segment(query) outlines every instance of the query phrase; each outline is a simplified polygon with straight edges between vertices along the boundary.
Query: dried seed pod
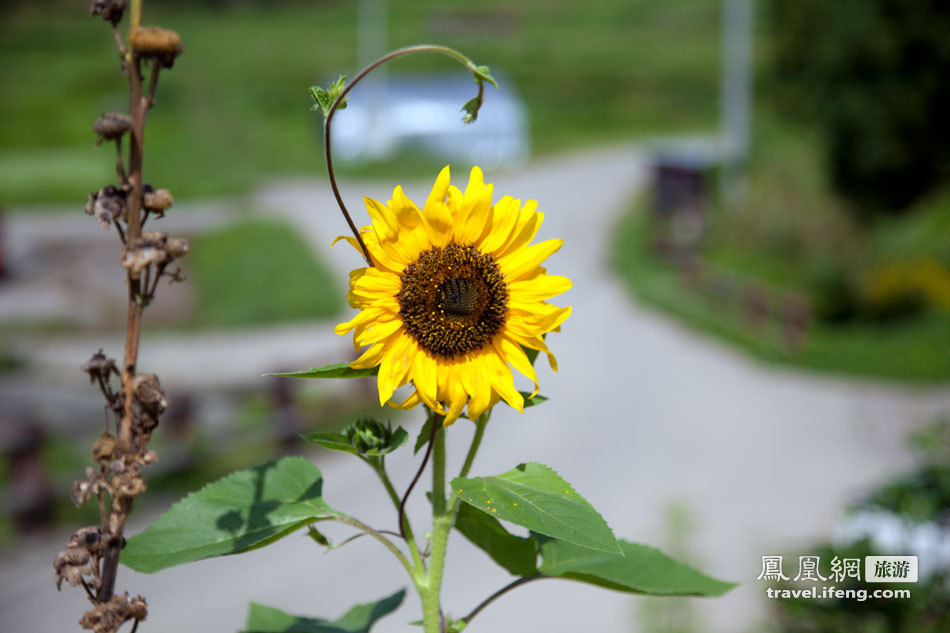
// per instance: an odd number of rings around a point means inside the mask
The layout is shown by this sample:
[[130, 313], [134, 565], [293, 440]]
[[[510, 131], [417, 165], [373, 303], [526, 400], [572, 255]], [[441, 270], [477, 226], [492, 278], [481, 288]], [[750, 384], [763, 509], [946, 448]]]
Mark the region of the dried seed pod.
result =
[[131, 619], [142, 620], [146, 619], [148, 613], [146, 599], [140, 595], [128, 600], [128, 612]]
[[129, 241], [123, 254], [122, 266], [128, 269], [136, 276], [147, 267], [152, 264], [160, 264], [166, 262], [170, 258], [165, 249], [167, 238], [166, 234], [155, 232], [145, 232], [138, 238]]
[[92, 496], [91, 489], [92, 487], [86, 478], [74, 481], [70, 496], [73, 503], [76, 507], [80, 507], [86, 503]]
[[93, 130], [102, 138], [108, 140], [115, 140], [120, 138], [132, 129], [133, 122], [130, 116], [124, 114], [111, 112], [102, 114], [93, 124]]
[[157, 376], [153, 374], [138, 374], [133, 379], [132, 385], [135, 394], [139, 401], [151, 410], [159, 414], [163, 412], [167, 406], [167, 401]]
[[86, 467], [86, 475], [85, 479], [75, 481], [71, 493], [71, 499], [77, 507], [81, 506], [92, 497], [98, 495], [102, 490], [109, 491], [109, 484], [99, 471], [90, 467]]
[[79, 529], [69, 538], [68, 548], [80, 548], [85, 550], [91, 554], [99, 553], [105, 550], [106, 543], [101, 526], [88, 526]]
[[89, 361], [79, 368], [90, 375], [90, 381], [94, 382], [97, 377], [101, 377], [106, 381], [112, 373], [119, 374], [116, 364], [114, 360], [105, 356], [101, 348], [99, 351], [93, 354]]
[[63, 579], [71, 586], [77, 586], [82, 579], [83, 575], [93, 575], [93, 559], [88, 551], [79, 547], [68, 546], [65, 550], [58, 553], [54, 559], [55, 580], [58, 591], [61, 587]]
[[155, 189], [147, 185], [143, 187], [143, 207], [150, 211], [163, 212], [172, 206], [174, 200], [168, 189]]
[[94, 633], [115, 633], [127, 620], [144, 620], [147, 616], [147, 606], [144, 597], [140, 596], [131, 599], [127, 593], [113, 596], [109, 602], [97, 604], [93, 610], [85, 613], [80, 621], [80, 625], [85, 629], [94, 631]]
[[115, 438], [106, 431], [99, 437], [92, 450], [92, 456], [95, 461], [104, 466], [108, 465], [114, 458], [116, 443]]
[[148, 450], [148, 451], [141, 452], [134, 455], [137, 464], [141, 466], [147, 466], [158, 461], [159, 457], [155, 451]]
[[127, 465], [127, 467], [120, 473], [115, 474], [112, 481], [113, 489], [117, 497], [133, 497], [145, 491], [146, 487], [144, 478], [136, 464]]
[[103, 227], [108, 228], [112, 222], [125, 217], [126, 193], [111, 184], [97, 191], [89, 194], [89, 200], [84, 208], [85, 213], [95, 216]]
[[180, 258], [189, 252], [189, 244], [187, 238], [170, 238], [167, 240], [166, 249], [167, 253], [173, 258]]
[[134, 51], [140, 55], [153, 57], [157, 63], [164, 67], [171, 67], [175, 57], [181, 53], [183, 49], [180, 36], [174, 31], [155, 26], [141, 26], [134, 29], [129, 35], [129, 44]]
[[[136, 400], [133, 404], [132, 413], [132, 424], [133, 432], [144, 448], [144, 443], [149, 442], [151, 433], [159, 424], [158, 415], [140, 401]], [[141, 459], [135, 458], [136, 463], [140, 463]]]
[[104, 19], [116, 26], [121, 20], [128, 0], [92, 0], [90, 4], [90, 13], [92, 16], [101, 15]]

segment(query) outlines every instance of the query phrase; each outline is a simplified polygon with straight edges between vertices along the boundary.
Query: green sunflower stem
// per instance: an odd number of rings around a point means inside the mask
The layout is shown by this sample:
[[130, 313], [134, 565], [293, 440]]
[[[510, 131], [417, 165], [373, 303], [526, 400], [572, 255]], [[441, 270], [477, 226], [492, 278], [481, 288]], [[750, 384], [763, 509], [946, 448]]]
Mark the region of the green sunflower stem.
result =
[[464, 478], [468, 475], [477, 452], [480, 446], [484, 433], [486, 427], [491, 415], [491, 409], [480, 416], [475, 421], [476, 427], [471, 446], [466, 457], [461, 470], [459, 474], [459, 478]]
[[[442, 427], [434, 434], [432, 455], [433, 475], [432, 503], [433, 513], [433, 522], [431, 536], [431, 551], [428, 571], [423, 581], [417, 584], [423, 606], [423, 621], [425, 633], [441, 633], [443, 625], [443, 615], [441, 609], [441, 590], [448, 537], [455, 521], [455, 511], [446, 511], [445, 484], [445, 431]], [[436, 418], [435, 423], [439, 423], [440, 419]]]
[[[444, 629], [444, 617], [441, 607], [441, 590], [448, 539], [456, 520], [459, 498], [455, 495], [451, 495], [451, 501], [447, 501], [445, 494], [445, 429], [441, 427], [435, 435], [433, 442], [432, 460], [433, 468], [433, 491], [432, 495], [433, 523], [431, 534], [431, 550], [428, 570], [423, 574], [417, 574], [415, 580], [423, 608], [423, 621], [425, 633], [441, 633]], [[490, 416], [490, 411], [475, 420], [476, 427], [472, 442], [459, 475], [463, 478], [468, 474], [480, 445]]]
[[[417, 545], [409, 519], [407, 515], [402, 515], [402, 528], [405, 539], [410, 550], [414, 568], [418, 570], [424, 569], [424, 565], [421, 554]], [[379, 477], [392, 501], [398, 511], [401, 504], [401, 500], [392, 483], [385, 468], [385, 456], [378, 459], [375, 463], [370, 464]]]
[[[435, 519], [445, 514], [446, 507], [445, 488], [445, 427], [437, 429], [433, 439], [433, 451], [432, 455], [433, 475], [432, 501], [433, 513], [433, 518]], [[439, 415], [434, 423], [439, 424], [443, 418]]]
[[476, 97], [468, 101], [462, 108], [466, 113], [462, 120], [469, 123], [474, 121], [484, 100], [484, 82], [489, 82], [497, 88], [497, 84], [485, 66], [479, 66], [463, 54], [446, 46], [426, 44], [398, 49], [390, 52], [365, 67], [340, 91], [325, 114], [324, 135], [325, 155], [329, 178], [334, 195], [347, 224], [360, 246], [368, 266], [374, 266], [372, 259], [360, 233], [352, 219], [344, 203], [337, 184], [333, 164], [331, 148], [331, 122], [335, 113], [345, 102], [347, 96], [353, 87], [375, 69], [394, 59], [411, 54], [427, 52], [445, 55], [460, 63], [473, 74], [478, 89]]

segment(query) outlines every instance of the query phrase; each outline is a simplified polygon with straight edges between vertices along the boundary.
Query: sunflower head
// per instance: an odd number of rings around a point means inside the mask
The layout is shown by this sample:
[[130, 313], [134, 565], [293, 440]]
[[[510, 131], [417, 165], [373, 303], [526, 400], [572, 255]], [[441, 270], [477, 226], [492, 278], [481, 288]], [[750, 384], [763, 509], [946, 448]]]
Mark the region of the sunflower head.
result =
[[[339, 335], [353, 331], [355, 349], [363, 354], [351, 364], [355, 369], [379, 366], [378, 383], [380, 402], [407, 409], [420, 403], [445, 416], [446, 426], [456, 420], [467, 407], [468, 418], [475, 419], [502, 399], [518, 410], [523, 410], [523, 396], [514, 388], [512, 367], [533, 381], [535, 394], [539, 383], [524, 348], [545, 352], [553, 369], [557, 364], [542, 338], [545, 333], [558, 330], [572, 310], [547, 304], [546, 300], [572, 287], [567, 277], [548, 275], [541, 263], [560, 248], [562, 239], [531, 243], [544, 219], [533, 200], [523, 203], [506, 195], [493, 205], [491, 184], [484, 184], [481, 169], [473, 167], [465, 193], [451, 185], [448, 166], [440, 174], [421, 211], [397, 186], [388, 204], [364, 198], [372, 223], [360, 231], [373, 265], [351, 272], [349, 304], [360, 311], [353, 319], [334, 328]], [[402, 403], [390, 403], [395, 389], [410, 382], [414, 389]], [[356, 238], [344, 237], [354, 248], [361, 250]]]

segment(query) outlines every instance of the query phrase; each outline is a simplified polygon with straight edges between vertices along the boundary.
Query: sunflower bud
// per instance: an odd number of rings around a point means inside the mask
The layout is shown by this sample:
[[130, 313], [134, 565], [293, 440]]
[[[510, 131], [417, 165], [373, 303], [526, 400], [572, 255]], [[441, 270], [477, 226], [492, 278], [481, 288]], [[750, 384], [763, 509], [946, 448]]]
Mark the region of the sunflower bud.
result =
[[132, 129], [133, 122], [130, 116], [123, 114], [110, 112], [101, 115], [93, 124], [93, 131], [105, 140], [115, 140], [120, 138]]
[[360, 455], [375, 454], [383, 453], [391, 446], [393, 438], [393, 430], [389, 421], [385, 425], [373, 419], [360, 419], [343, 430], [343, 434]]

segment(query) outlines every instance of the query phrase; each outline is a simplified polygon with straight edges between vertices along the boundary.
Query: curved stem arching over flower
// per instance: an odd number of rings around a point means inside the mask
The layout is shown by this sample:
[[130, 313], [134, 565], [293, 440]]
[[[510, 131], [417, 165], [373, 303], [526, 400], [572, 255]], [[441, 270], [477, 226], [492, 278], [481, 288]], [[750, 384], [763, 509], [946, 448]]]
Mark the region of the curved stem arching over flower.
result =
[[326, 162], [331, 186], [336, 200], [351, 231], [360, 245], [363, 255], [369, 266], [373, 266], [368, 250], [342, 199], [336, 179], [333, 165], [331, 147], [331, 122], [336, 111], [344, 106], [346, 98], [351, 89], [376, 68], [396, 58], [415, 53], [428, 52], [443, 54], [456, 60], [472, 72], [478, 87], [477, 96], [465, 103], [462, 109], [467, 113], [463, 117], [463, 122], [470, 123], [475, 121], [484, 98], [484, 82], [487, 81], [498, 87], [486, 66], [478, 66], [463, 54], [445, 46], [428, 44], [407, 47], [395, 50], [374, 61], [363, 69], [335, 95], [331, 105], [325, 111], [324, 138]]

